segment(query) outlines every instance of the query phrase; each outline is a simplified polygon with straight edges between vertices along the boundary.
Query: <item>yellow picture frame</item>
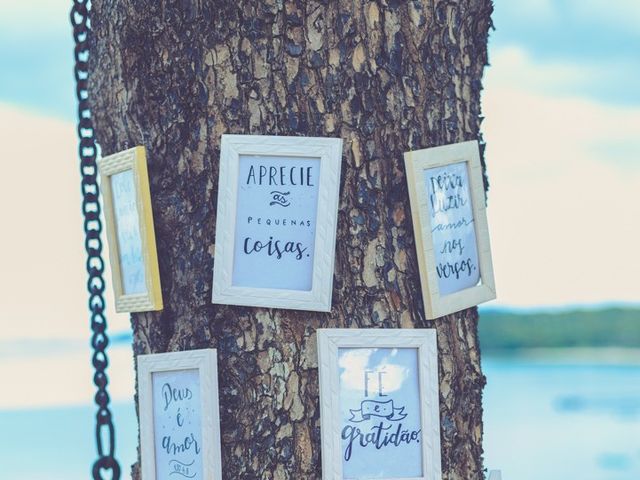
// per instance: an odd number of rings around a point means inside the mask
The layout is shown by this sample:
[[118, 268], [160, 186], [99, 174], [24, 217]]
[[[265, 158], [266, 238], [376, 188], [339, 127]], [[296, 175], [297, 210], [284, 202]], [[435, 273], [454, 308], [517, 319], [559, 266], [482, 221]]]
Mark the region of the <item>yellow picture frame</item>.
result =
[[[149, 183], [145, 148], [141, 145], [130, 149], [99, 159], [97, 163], [100, 176], [107, 237], [110, 253], [109, 257], [111, 266], [116, 312], [137, 312], [162, 310], [163, 306]], [[123, 234], [119, 236], [118, 225], [118, 211], [126, 212], [126, 228], [134, 232], [132, 245], [126, 245], [128, 252], [132, 248], [138, 254], [135, 258], [137, 265], [129, 268], [131, 262], [123, 264], [123, 258], [121, 244], [124, 238]], [[122, 199], [114, 195], [112, 181], [117, 178], [119, 185], [122, 179], [128, 181], [127, 187], [135, 190], [128, 199]], [[136, 284], [126, 279], [124, 271], [132, 271], [137, 268]], [[122, 205], [125, 200], [129, 201], [127, 212]], [[136, 288], [129, 288], [133, 283]], [[135, 209], [131, 208], [135, 201]]]
[[[417, 255], [426, 317], [432, 319], [456, 312], [496, 298], [496, 293], [486, 210], [478, 141], [469, 141], [454, 144], [406, 152], [404, 156]], [[426, 170], [458, 164], [465, 163], [472, 212], [480, 280], [478, 284], [444, 295], [440, 293], [432, 226], [428, 202], [428, 188], [423, 176]]]

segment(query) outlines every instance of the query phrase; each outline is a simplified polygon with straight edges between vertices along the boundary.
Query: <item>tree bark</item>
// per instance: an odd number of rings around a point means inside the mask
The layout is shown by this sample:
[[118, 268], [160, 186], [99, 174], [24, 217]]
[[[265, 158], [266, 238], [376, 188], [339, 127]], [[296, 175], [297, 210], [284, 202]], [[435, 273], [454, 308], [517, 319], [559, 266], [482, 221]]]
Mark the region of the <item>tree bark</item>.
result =
[[[214, 347], [218, 349], [224, 479], [320, 479], [319, 395], [315, 332], [321, 327], [400, 328], [436, 327], [439, 347], [440, 404], [443, 479], [482, 479], [482, 395], [483, 384], [477, 335], [477, 309], [471, 309], [433, 321], [425, 321], [402, 153], [408, 150], [479, 138], [481, 77], [486, 62], [492, 0], [368, 0], [241, 0], [225, 1], [93, 0], [90, 87], [97, 136], [104, 155], [141, 143], [147, 147], [155, 225], [165, 308], [162, 313], [132, 314], [134, 354]], [[215, 228], [220, 135], [225, 133], [343, 137], [344, 146], [332, 312], [328, 314], [210, 304]]]

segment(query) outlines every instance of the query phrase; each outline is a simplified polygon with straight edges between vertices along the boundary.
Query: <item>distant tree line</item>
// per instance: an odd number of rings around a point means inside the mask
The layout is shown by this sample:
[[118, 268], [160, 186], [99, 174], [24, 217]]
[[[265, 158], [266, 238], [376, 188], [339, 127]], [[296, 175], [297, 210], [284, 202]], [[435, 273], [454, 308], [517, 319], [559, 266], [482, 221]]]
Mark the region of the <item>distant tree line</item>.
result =
[[604, 309], [559, 311], [553, 312], [521, 312], [506, 310], [483, 309], [479, 328], [480, 345], [483, 352], [502, 350], [506, 351], [529, 348], [604, 347], [617, 347], [640, 348], [640, 308], [602, 308]]

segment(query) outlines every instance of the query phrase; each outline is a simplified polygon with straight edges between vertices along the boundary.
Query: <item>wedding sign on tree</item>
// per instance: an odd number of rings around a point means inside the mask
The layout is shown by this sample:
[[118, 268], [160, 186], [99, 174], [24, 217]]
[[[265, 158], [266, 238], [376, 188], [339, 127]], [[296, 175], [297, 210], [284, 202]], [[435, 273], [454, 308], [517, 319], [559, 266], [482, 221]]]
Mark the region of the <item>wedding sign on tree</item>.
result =
[[384, 479], [439, 480], [441, 476], [436, 330], [426, 329], [387, 330], [375, 329], [318, 329], [318, 336], [323, 480], [362, 479]]
[[455, 312], [496, 298], [481, 167], [477, 141], [461, 143], [408, 152], [404, 155], [422, 288], [426, 317], [431, 319]]
[[146, 480], [173, 480], [183, 478], [198, 480], [221, 480], [220, 426], [219, 415], [216, 349], [204, 349], [190, 351], [143, 355], [138, 355], [138, 393], [142, 478]]
[[329, 311], [331, 306], [339, 182], [343, 140], [330, 138], [222, 135], [212, 299], [213, 303], [324, 311]]

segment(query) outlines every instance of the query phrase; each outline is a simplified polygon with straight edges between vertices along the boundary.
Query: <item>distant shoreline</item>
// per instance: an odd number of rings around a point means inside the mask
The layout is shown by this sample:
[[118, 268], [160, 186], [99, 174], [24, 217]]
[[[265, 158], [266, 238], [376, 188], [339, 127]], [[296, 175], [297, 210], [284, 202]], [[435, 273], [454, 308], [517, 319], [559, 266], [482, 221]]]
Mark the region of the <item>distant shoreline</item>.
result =
[[482, 352], [482, 359], [495, 360], [511, 360], [518, 359], [530, 361], [538, 361], [548, 363], [569, 363], [611, 365], [625, 365], [640, 366], [640, 348], [612, 347], [559, 347], [555, 348], [529, 348], [507, 349], [488, 349]]
[[481, 311], [478, 325], [481, 351], [486, 352], [521, 352], [525, 350], [540, 351], [548, 354], [557, 351], [562, 352], [561, 357], [566, 357], [569, 352], [574, 351], [570, 356], [591, 359], [595, 355], [599, 358], [630, 358], [635, 362], [636, 355], [628, 352], [640, 349], [640, 308], [606, 308], [604, 309], [589, 309], [566, 310], [553, 312], [545, 311], [522, 313], [506, 310]]

